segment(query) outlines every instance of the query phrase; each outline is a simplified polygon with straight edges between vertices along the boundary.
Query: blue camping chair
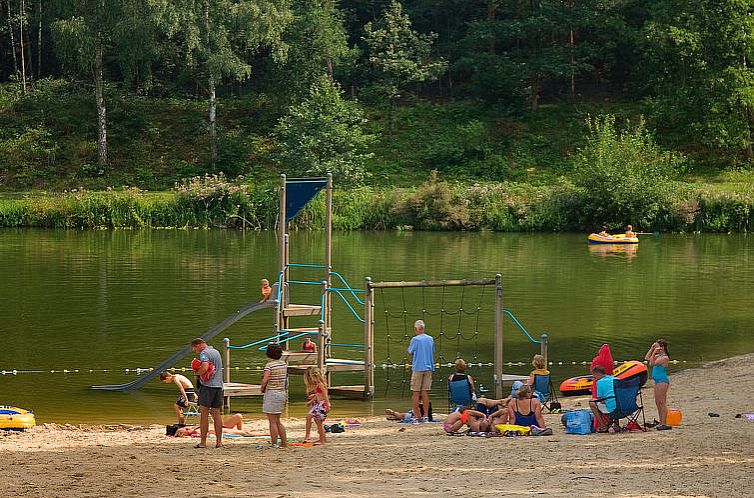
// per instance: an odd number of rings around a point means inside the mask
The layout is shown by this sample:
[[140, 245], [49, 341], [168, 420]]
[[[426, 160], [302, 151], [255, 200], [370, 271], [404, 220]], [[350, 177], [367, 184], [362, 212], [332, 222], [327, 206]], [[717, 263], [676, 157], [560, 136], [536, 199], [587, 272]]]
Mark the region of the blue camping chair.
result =
[[550, 374], [546, 375], [536, 374], [534, 376], [534, 384], [533, 386], [535, 393], [539, 398], [543, 406], [551, 413], [560, 411], [561, 405], [558, 401], [557, 396], [553, 387]]
[[[643, 401], [641, 394], [641, 381], [639, 377], [628, 378], [623, 380], [616, 378], [613, 383], [616, 403], [616, 409], [607, 415], [609, 421], [609, 425], [613, 425], [620, 430], [619, 420], [627, 418], [627, 426], [631, 421], [642, 430], [645, 431], [646, 420], [644, 416]], [[642, 423], [638, 424], [640, 415]]]
[[468, 378], [455, 381], [448, 381], [448, 409], [451, 410], [458, 406], [468, 406], [472, 404], [471, 385]]

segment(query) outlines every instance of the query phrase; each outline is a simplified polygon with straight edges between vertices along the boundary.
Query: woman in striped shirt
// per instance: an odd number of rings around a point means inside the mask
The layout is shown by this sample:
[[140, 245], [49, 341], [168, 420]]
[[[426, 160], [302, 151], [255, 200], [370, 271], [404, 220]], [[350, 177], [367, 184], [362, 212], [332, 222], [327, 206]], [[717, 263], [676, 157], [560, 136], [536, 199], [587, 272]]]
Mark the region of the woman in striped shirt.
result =
[[279, 344], [269, 344], [266, 351], [266, 355], [270, 359], [265, 366], [261, 386], [263, 394], [263, 411], [267, 416], [272, 447], [278, 447], [276, 439], [280, 438], [280, 447], [287, 447], [287, 441], [286, 432], [280, 418], [285, 407], [287, 395], [287, 363], [281, 359], [282, 355], [282, 349]]

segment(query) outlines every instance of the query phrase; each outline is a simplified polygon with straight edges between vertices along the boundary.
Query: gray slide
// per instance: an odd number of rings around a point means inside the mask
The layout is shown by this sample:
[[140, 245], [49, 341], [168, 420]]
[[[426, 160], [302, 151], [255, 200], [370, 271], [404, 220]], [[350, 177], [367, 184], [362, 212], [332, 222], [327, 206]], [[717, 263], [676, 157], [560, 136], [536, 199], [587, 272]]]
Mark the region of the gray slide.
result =
[[[157, 366], [149, 373], [139, 377], [135, 380], [126, 384], [106, 385], [91, 386], [90, 389], [98, 390], [125, 391], [136, 389], [159, 375], [159, 373], [171, 367], [191, 351], [191, 346], [188, 344], [182, 348]], [[269, 300], [263, 303], [258, 302], [252, 303], [240, 309], [220, 323], [212, 327], [200, 336], [203, 340], [208, 341], [227, 328], [242, 318], [251, 313], [263, 309], [272, 308], [276, 305], [277, 301], [273, 300]]]

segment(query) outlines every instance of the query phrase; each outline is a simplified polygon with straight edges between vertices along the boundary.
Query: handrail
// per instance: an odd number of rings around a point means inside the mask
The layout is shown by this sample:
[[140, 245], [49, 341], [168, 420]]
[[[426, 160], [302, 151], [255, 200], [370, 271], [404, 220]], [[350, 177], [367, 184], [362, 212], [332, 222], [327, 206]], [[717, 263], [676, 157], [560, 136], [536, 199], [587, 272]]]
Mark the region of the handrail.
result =
[[526, 329], [518, 320], [509, 310], [503, 309], [503, 313], [507, 314], [514, 322], [525, 334], [530, 340], [532, 342], [536, 344], [541, 344], [541, 341], [534, 339], [529, 333]]
[[[286, 341], [290, 341], [307, 335], [316, 335], [319, 333], [310, 331], [308, 332], [304, 332], [294, 335], [295, 336], [286, 337]], [[266, 351], [268, 345], [259, 348], [260, 351]], [[287, 330], [286, 333], [290, 333]]]
[[352, 347], [363, 348], [367, 347], [363, 344], [357, 344], [337, 343], [329, 343], [328, 346], [348, 347]]
[[291, 332], [284, 330], [279, 334], [278, 334], [256, 341], [252, 343], [241, 346], [231, 346], [233, 345], [226, 346], [230, 349], [246, 349], [263, 343], [268, 342], [273, 339], [278, 339], [285, 336]]
[[290, 267], [302, 267], [319, 269], [323, 269], [327, 268], [327, 267], [323, 265], [307, 264], [301, 264], [289, 263], [285, 266]]
[[304, 281], [292, 280], [288, 280], [288, 283], [300, 284], [307, 285], [322, 285], [322, 281]]
[[337, 276], [346, 288], [348, 289], [359, 304], [363, 305], [365, 304], [355, 293], [358, 292], [364, 293], [366, 290], [357, 290], [353, 289], [350, 285], [345, 279], [344, 277], [337, 272], [331, 270], [330, 275]]
[[[355, 310], [349, 301], [348, 301], [340, 290], [333, 288], [328, 288], [327, 290], [335, 293], [341, 297], [349, 309], [358, 321], [364, 323], [365, 321]], [[324, 302], [324, 297], [323, 300]]]

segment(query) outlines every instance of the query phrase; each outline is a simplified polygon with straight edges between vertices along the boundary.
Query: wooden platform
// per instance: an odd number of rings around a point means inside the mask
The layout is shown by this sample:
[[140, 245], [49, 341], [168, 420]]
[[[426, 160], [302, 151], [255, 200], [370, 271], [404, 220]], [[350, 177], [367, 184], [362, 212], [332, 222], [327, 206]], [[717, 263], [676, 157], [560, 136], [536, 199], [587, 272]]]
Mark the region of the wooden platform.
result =
[[291, 304], [290, 304], [283, 309], [284, 316], [304, 316], [321, 315], [321, 306]]
[[328, 389], [329, 394], [335, 396], [352, 399], [366, 399], [365, 386], [363, 385], [350, 385], [348, 386], [333, 386]]
[[223, 390], [223, 395], [226, 397], [262, 396], [261, 385], [255, 385], [232, 382], [228, 383], [224, 383]]
[[317, 362], [318, 353], [314, 352], [283, 351], [282, 359], [290, 365], [292, 362], [301, 364], [310, 365], [315, 365]]

